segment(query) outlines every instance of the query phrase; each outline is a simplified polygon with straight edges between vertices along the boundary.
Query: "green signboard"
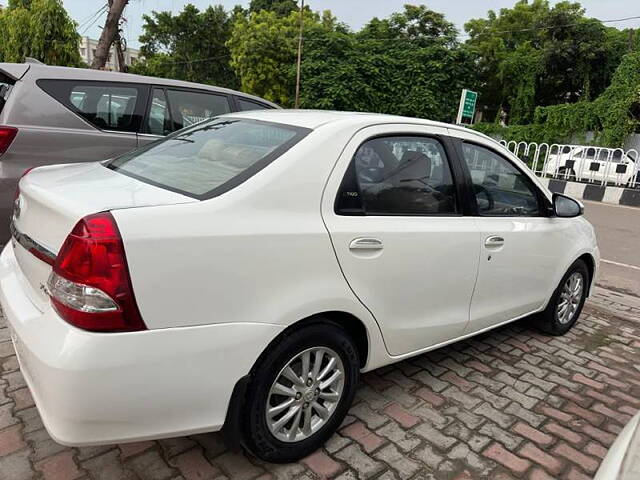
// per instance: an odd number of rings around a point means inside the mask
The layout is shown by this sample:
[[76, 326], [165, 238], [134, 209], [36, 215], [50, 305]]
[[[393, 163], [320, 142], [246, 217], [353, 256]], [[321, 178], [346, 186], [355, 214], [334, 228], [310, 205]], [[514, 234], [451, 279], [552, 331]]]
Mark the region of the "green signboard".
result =
[[464, 95], [465, 93], [464, 99], [462, 116], [466, 118], [473, 118], [475, 111], [476, 104], [477, 98], [477, 93], [469, 90], [464, 90]]
[[462, 123], [464, 118], [472, 122], [474, 118], [475, 113], [478, 94], [470, 90], [464, 89], [461, 96], [460, 104], [457, 121], [458, 124]]

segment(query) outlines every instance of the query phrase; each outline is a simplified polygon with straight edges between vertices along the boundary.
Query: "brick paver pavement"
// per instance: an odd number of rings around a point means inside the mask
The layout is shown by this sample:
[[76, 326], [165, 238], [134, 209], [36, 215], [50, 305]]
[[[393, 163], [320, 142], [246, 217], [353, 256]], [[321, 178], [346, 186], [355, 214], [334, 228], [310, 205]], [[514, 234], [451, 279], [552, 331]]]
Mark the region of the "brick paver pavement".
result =
[[21, 375], [5, 324], [0, 324], [0, 479], [45, 479], [257, 479], [368, 478], [391, 479], [481, 479], [506, 480], [519, 477], [530, 480], [557, 479], [579, 480], [592, 478], [603, 456], [625, 423], [640, 407], [640, 301], [601, 290], [586, 308], [577, 326], [565, 337], [553, 338], [540, 335], [521, 322], [446, 348], [364, 375], [355, 403], [341, 430], [320, 450], [296, 465], [269, 465], [226, 449], [219, 434], [208, 434], [131, 444], [72, 449], [56, 444], [46, 433]]

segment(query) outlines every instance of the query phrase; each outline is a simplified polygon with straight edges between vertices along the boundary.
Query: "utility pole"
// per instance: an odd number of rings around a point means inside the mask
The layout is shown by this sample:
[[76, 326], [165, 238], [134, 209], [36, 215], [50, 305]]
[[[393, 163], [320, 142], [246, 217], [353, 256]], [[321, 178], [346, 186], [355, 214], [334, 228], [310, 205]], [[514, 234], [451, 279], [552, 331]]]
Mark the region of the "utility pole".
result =
[[304, 0], [301, 0], [300, 15], [299, 41], [298, 44], [297, 68], [296, 77], [295, 107], [297, 109], [299, 108], [300, 92], [301, 65], [302, 50], [303, 38], [303, 31], [304, 9]]
[[109, 0], [109, 9], [105, 23], [96, 49], [96, 53], [92, 61], [91, 68], [96, 69], [102, 69], [106, 64], [112, 44], [118, 35], [119, 24], [123, 11], [129, 0]]

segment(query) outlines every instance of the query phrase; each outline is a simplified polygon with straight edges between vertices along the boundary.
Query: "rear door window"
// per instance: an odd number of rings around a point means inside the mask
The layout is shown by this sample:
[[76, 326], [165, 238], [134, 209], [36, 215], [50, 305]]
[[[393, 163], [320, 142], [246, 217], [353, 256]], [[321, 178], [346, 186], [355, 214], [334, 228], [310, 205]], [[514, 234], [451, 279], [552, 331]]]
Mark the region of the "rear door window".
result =
[[361, 213], [368, 215], [453, 215], [457, 213], [455, 186], [446, 152], [439, 140], [430, 137], [412, 136], [390, 136], [370, 139], [359, 147], [345, 176], [337, 200], [336, 209], [338, 213], [347, 215]]
[[141, 112], [148, 87], [143, 85], [119, 83], [86, 81], [48, 80], [40, 80], [36, 83], [47, 93], [78, 115], [86, 120], [99, 129], [128, 132], [138, 132], [141, 120]]
[[231, 111], [229, 100], [226, 95], [199, 92], [183, 90], [167, 89], [168, 100], [171, 110], [174, 130], [185, 128], [205, 120], [227, 113]]

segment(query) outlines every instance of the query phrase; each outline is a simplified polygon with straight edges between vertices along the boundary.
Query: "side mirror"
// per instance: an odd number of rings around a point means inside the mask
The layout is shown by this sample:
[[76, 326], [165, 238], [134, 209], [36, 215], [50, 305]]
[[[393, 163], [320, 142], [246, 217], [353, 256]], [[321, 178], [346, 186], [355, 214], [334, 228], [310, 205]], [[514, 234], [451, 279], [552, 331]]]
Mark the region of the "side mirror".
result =
[[554, 215], [561, 218], [572, 218], [580, 216], [584, 214], [584, 207], [582, 203], [568, 196], [562, 194], [554, 193], [552, 198], [553, 204]]

